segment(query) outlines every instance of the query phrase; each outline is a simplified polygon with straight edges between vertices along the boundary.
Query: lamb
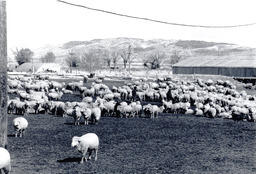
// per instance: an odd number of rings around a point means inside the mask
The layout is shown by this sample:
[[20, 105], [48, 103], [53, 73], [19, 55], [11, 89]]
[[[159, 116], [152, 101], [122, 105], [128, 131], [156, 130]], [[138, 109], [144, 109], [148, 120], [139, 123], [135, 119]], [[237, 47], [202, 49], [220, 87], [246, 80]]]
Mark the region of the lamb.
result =
[[0, 157], [1, 155], [0, 162], [0, 173], [3, 173], [1, 172], [8, 174], [11, 170], [11, 161], [9, 151], [2, 147], [0, 147]]
[[80, 137], [76, 136], [75, 135], [72, 139], [71, 147], [76, 147], [79, 152], [82, 153], [82, 157], [80, 163], [83, 163], [85, 159], [86, 163], [87, 161], [86, 155], [87, 151], [89, 152], [89, 158], [88, 156], [89, 161], [91, 159], [92, 151], [95, 151], [95, 162], [97, 159], [97, 155], [99, 147], [99, 140], [98, 136], [94, 133], [88, 133]]
[[18, 137], [18, 134], [21, 138], [24, 134], [24, 133], [28, 126], [28, 124], [27, 120], [23, 117], [18, 117], [13, 120], [13, 125], [15, 129], [16, 133], [15, 132], [15, 137]]

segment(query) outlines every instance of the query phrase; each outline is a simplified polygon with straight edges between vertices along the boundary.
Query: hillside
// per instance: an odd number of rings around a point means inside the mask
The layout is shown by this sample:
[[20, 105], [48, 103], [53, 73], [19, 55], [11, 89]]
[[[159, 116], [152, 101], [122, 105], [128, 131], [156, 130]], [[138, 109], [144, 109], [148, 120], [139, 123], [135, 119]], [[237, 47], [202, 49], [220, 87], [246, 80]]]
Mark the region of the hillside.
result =
[[[162, 52], [166, 53], [166, 59], [162, 62], [163, 66], [165, 65], [169, 66], [171, 62], [171, 58], [173, 54], [177, 54], [180, 58], [180, 60], [196, 56], [204, 56], [210, 55], [215, 56], [242, 55], [251, 55], [256, 53], [255, 49], [250, 48], [246, 47], [242, 47], [238, 45], [226, 43], [219, 43], [202, 41], [190, 40], [165, 40], [163, 39], [145, 40], [137, 38], [112, 38], [110, 39], [96, 39], [88, 41], [71, 41], [58, 46], [49, 46], [35, 50], [33, 50], [35, 53], [35, 58], [39, 58], [43, 55], [48, 51], [53, 51], [57, 57], [57, 61], [60, 62], [65, 63], [65, 58], [68, 52], [72, 51], [80, 54], [91, 49], [100, 49], [123, 50], [127, 49], [130, 44], [132, 48], [135, 58], [133, 61], [133, 65], [142, 66], [144, 61], [148, 55], [155, 51]], [[121, 58], [118, 63], [120, 64], [122, 63]]]

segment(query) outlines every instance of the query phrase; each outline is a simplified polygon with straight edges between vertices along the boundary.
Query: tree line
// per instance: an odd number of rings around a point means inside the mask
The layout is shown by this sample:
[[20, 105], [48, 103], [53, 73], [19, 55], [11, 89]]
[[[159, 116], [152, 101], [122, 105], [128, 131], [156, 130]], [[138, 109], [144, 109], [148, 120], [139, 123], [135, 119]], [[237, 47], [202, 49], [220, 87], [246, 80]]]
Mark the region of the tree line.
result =
[[[121, 68], [117, 65], [119, 65], [121, 61], [124, 69], [128, 69], [130, 72], [131, 65], [135, 59], [141, 59], [143, 63], [144, 68], [153, 69], [159, 69], [162, 65], [167, 63], [170, 64], [175, 64], [183, 58], [189, 56], [189, 53], [185, 53], [177, 50], [168, 51], [161, 49], [153, 49], [142, 54], [140, 54], [134, 50], [134, 48], [130, 45], [125, 48], [113, 48], [109, 49], [101, 48], [96, 49], [96, 48], [86, 50], [82, 51], [69, 50], [65, 57], [65, 61], [71, 72], [73, 68], [74, 69], [84, 69], [90, 72], [103, 68], [116, 69]], [[27, 62], [31, 62], [33, 58], [34, 54], [29, 48], [22, 48], [22, 49], [14, 51], [14, 55], [18, 65], [20, 65]], [[39, 59], [43, 63], [51, 63], [56, 61], [56, 56], [51, 50], [44, 55]]]

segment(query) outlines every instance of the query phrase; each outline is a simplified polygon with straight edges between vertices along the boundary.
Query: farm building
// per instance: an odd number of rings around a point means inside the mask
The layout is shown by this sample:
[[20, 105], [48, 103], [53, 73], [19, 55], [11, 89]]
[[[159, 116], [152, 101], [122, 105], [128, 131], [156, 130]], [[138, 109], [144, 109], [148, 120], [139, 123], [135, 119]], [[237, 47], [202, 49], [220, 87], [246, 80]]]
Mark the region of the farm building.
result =
[[216, 75], [220, 75], [236, 77], [256, 77], [256, 57], [252, 56], [220, 56], [222, 57], [216, 56], [209, 56], [205, 57], [199, 56], [201, 57], [191, 57], [179, 62], [178, 63], [173, 65], [173, 74], [201, 74]]
[[63, 71], [64, 69], [60, 64], [54, 63], [35, 63], [27, 62], [29, 63], [25, 63], [17, 67], [16, 71], [19, 72], [33, 72], [33, 68], [34, 69], [34, 73], [47, 72], [54, 72], [59, 73]]

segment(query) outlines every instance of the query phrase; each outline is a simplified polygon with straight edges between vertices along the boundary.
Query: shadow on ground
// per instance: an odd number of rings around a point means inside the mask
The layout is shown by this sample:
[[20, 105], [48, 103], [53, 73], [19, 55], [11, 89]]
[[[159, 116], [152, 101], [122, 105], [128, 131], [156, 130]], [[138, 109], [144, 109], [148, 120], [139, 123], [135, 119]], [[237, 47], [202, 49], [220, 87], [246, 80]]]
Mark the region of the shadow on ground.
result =
[[61, 160], [57, 160], [57, 162], [62, 163], [75, 162], [79, 163], [81, 160], [81, 158], [75, 157], [68, 157], [70, 158], [66, 158]]

